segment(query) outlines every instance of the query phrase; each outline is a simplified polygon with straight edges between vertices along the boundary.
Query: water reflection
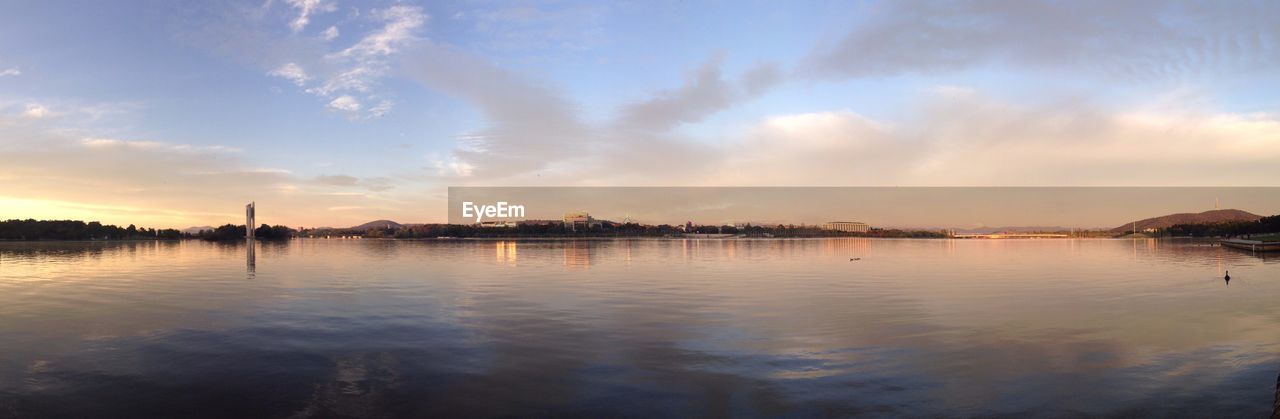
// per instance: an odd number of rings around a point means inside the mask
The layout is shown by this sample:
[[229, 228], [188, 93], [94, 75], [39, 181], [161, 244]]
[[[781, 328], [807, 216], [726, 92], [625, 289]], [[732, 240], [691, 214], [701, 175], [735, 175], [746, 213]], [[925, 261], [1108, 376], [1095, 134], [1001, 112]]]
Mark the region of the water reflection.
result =
[[568, 268], [575, 269], [589, 269], [591, 264], [592, 241], [571, 241], [565, 242], [563, 247], [563, 265]]
[[495, 243], [496, 261], [501, 264], [514, 264], [518, 259], [518, 242], [514, 241], [497, 241]]
[[246, 255], [246, 269], [247, 279], [254, 279], [256, 268], [256, 242], [251, 239], [246, 239], [245, 253]]
[[[298, 240], [287, 243], [111, 243], [0, 244], [0, 412], [0, 416], [332, 417], [443, 416], [775, 416], [1080, 416], [1253, 417], [1269, 414], [1280, 360], [1280, 309], [1273, 301], [1280, 289], [1280, 263], [1191, 241], [1049, 240], [835, 240], [430, 241]], [[1237, 282], [1225, 288], [1216, 284], [1228, 269]]]

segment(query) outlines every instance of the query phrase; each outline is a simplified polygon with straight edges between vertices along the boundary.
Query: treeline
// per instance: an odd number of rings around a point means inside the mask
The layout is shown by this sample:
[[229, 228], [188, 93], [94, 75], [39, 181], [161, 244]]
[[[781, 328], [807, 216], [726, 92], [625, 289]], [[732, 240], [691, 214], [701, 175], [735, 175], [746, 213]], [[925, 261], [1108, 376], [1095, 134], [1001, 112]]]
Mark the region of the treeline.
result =
[[1182, 237], [1190, 236], [1195, 237], [1232, 237], [1250, 234], [1273, 233], [1280, 233], [1280, 214], [1261, 218], [1257, 221], [1232, 221], [1198, 224], [1180, 224], [1169, 227], [1160, 231], [1159, 235], [1163, 236]]
[[[194, 238], [209, 240], [229, 240], [246, 238], [244, 225], [227, 224], [212, 230], [203, 230], [191, 235], [175, 229], [153, 229], [131, 225], [125, 227], [73, 220], [13, 220], [0, 221], [0, 240], [172, 240]], [[286, 226], [280, 225], [272, 226], [264, 224], [254, 230], [256, 238], [266, 240], [278, 240], [292, 238], [297, 232]]]
[[183, 233], [174, 229], [158, 229], [139, 228], [132, 224], [127, 227], [121, 227], [113, 225], [105, 225], [98, 222], [87, 222], [72, 220], [36, 220], [32, 219], [22, 220], [13, 219], [0, 222], [0, 240], [131, 240], [154, 239], [180, 239], [184, 237]]
[[[244, 225], [225, 224], [212, 230], [201, 230], [194, 235], [194, 237], [211, 241], [236, 240], [242, 240], [246, 238], [246, 229]], [[254, 229], [254, 235], [256, 239], [265, 240], [280, 240], [292, 238], [298, 231], [282, 225], [270, 226], [266, 224], [262, 225]]]
[[[428, 224], [363, 230], [341, 229], [313, 229], [299, 231], [300, 235], [310, 237], [355, 236], [370, 238], [398, 238], [402, 239], [451, 237], [462, 238], [558, 237], [678, 237], [686, 233], [682, 228], [670, 225], [645, 225], [634, 223], [612, 223], [606, 222], [583, 229], [573, 230], [560, 223], [528, 224], [506, 227], [499, 227], [452, 224]], [[897, 238], [941, 238], [946, 236], [943, 232], [875, 229], [865, 233], [850, 233], [822, 229], [816, 226], [777, 225], [773, 226], [695, 226], [691, 233], [706, 234], [730, 234], [751, 237], [778, 237], [787, 238], [810, 237], [874, 237]]]

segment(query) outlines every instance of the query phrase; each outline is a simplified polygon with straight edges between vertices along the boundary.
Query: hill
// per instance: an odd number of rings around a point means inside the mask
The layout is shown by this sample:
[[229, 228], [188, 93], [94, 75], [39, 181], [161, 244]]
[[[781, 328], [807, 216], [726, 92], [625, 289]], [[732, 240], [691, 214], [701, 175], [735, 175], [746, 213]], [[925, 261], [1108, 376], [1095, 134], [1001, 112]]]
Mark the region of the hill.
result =
[[397, 229], [403, 226], [402, 224], [388, 220], [375, 220], [356, 226], [350, 227], [349, 230], [353, 230], [364, 231], [376, 228], [388, 228]]
[[184, 233], [189, 234], [195, 234], [201, 231], [212, 231], [216, 228], [212, 226], [194, 226], [190, 227], [180, 230]]
[[[1178, 224], [1203, 224], [1230, 221], [1258, 221], [1261, 216], [1237, 209], [1223, 209], [1219, 210], [1212, 210], [1199, 213], [1180, 213], [1145, 219], [1136, 222], [1136, 229], [1140, 232], [1149, 228], [1166, 228]], [[1112, 232], [1119, 233], [1132, 232], [1135, 227], [1135, 223], [1130, 223], [1111, 229]]]

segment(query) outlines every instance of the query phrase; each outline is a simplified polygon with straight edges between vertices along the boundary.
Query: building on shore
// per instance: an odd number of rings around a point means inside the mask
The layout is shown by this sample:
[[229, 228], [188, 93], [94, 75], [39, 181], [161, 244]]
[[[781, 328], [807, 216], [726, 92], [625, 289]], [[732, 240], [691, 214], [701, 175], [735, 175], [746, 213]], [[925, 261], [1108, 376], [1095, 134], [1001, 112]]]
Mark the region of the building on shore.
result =
[[823, 224], [822, 228], [826, 230], [857, 233], [865, 233], [869, 231], [869, 227], [866, 223], [849, 221], [834, 221]]
[[596, 220], [584, 211], [567, 212], [564, 216], [564, 224], [565, 228], [572, 231], [587, 230], [601, 225], [600, 221]]

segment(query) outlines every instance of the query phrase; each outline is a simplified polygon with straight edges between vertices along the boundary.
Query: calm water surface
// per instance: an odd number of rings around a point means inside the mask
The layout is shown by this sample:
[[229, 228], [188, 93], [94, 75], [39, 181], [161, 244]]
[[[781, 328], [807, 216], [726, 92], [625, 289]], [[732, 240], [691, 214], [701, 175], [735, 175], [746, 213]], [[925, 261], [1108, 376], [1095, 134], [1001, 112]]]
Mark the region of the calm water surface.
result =
[[1280, 262], [1246, 253], [1183, 241], [1061, 240], [829, 240], [416, 242], [365, 240], [298, 240], [249, 248], [244, 243], [0, 243], [0, 417], [104, 417], [667, 416], [1060, 416], [1267, 417], [1280, 367]]

